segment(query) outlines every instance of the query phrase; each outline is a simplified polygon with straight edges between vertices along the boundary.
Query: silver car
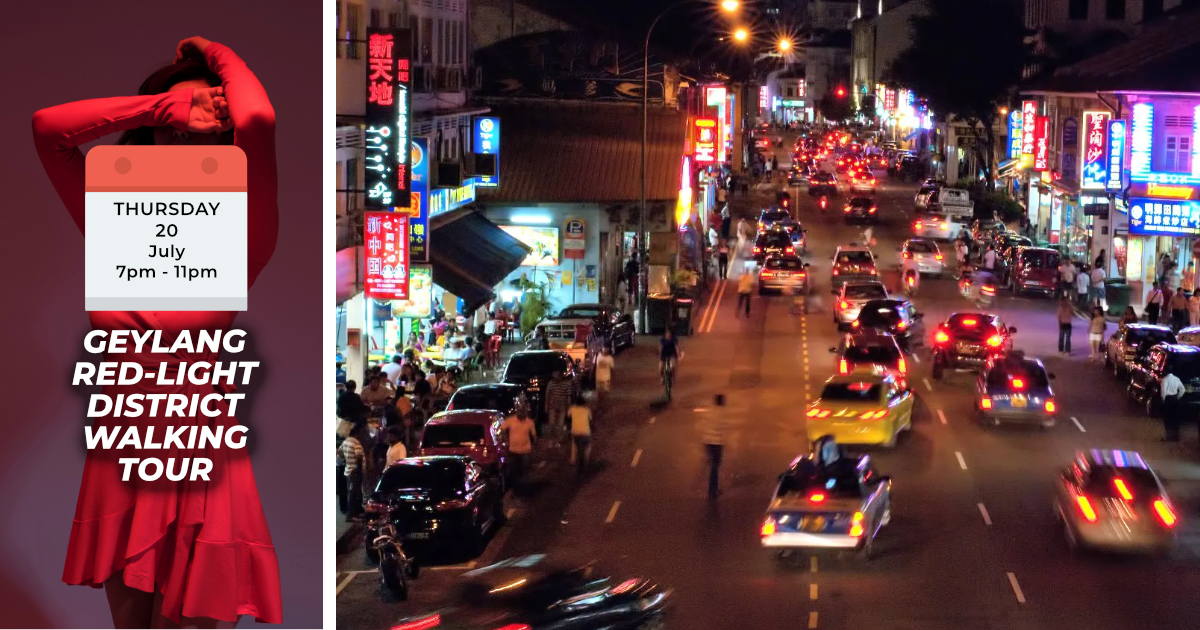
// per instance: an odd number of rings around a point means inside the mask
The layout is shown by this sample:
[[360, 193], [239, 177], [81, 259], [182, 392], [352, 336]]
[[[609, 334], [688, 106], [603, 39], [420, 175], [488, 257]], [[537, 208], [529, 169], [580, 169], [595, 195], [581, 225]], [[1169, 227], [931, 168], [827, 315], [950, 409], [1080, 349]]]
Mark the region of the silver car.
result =
[[957, 239], [962, 231], [968, 229], [958, 217], [949, 217], [944, 214], [918, 214], [913, 223], [913, 237], [951, 241]]
[[857, 319], [863, 306], [871, 300], [887, 299], [889, 296], [885, 286], [879, 281], [867, 281], [865, 282], [850, 282], [842, 285], [837, 295], [834, 306], [834, 322], [841, 331]]
[[936, 243], [930, 239], [914, 238], [905, 241], [900, 249], [901, 258], [900, 265], [902, 270], [907, 271], [914, 269], [919, 273], [930, 275], [942, 275], [945, 271], [945, 264], [944, 257]]
[[1168, 551], [1175, 545], [1179, 522], [1178, 514], [1159, 479], [1139, 453], [1132, 451], [1104, 449], [1095, 449], [1077, 454], [1071, 466], [1061, 472], [1055, 493], [1055, 515], [1062, 525], [1067, 544], [1073, 549], [1086, 548], [1116, 551]]

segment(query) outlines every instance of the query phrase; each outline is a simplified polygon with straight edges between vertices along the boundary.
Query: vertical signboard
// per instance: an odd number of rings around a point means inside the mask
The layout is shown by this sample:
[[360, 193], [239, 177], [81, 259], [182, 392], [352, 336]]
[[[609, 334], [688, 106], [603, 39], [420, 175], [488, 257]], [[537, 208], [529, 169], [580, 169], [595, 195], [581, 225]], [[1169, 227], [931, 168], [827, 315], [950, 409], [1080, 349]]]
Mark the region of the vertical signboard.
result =
[[806, 79], [798, 79], [797, 84], [797, 98], [802, 99], [806, 98]]
[[1151, 181], [1151, 152], [1154, 110], [1154, 105], [1145, 101], [1134, 105], [1132, 109], [1131, 162], [1131, 181]]
[[764, 85], [765, 86], [760, 86], [759, 95], [759, 106], [760, 110], [764, 110], [768, 108], [769, 101], [768, 96], [768, 87]]
[[1050, 168], [1048, 161], [1049, 157], [1048, 150], [1049, 146], [1048, 131], [1049, 121], [1048, 117], [1042, 116], [1035, 117], [1033, 144], [1034, 142], [1033, 165], [1034, 171], [1046, 171]]
[[726, 88], [723, 86], [708, 86], [706, 89], [706, 105], [710, 107], [718, 106], [725, 102], [726, 98]]
[[562, 243], [564, 259], [584, 259], [586, 250], [586, 224], [583, 219], [569, 218], [564, 223], [563, 239]]
[[478, 180], [477, 186], [488, 187], [497, 187], [499, 183], [500, 124], [499, 118], [478, 116], [473, 119], [473, 143], [474, 153], [478, 155], [489, 155], [494, 156], [495, 164], [494, 174], [477, 176]]
[[410, 102], [410, 75], [411, 37], [408, 29], [390, 29], [368, 28], [367, 39], [365, 130], [365, 208], [373, 210], [382, 210], [397, 206], [408, 207], [411, 188], [409, 165], [409, 143], [411, 128], [409, 116]]
[[1084, 129], [1084, 135], [1082, 145], [1081, 161], [1082, 170], [1080, 185], [1082, 190], [1105, 190], [1108, 171], [1108, 123], [1110, 116], [1109, 112], [1099, 111], [1087, 111], [1083, 113]]
[[364, 279], [364, 291], [367, 298], [381, 300], [407, 299], [408, 295], [408, 215], [404, 213], [368, 211], [364, 213], [364, 235], [363, 242], [365, 262]]
[[1034, 140], [1037, 114], [1037, 105], [1036, 101], [1023, 101], [1022, 106], [1022, 142], [1021, 155], [1026, 156], [1031, 156], [1034, 154], [1035, 144]]
[[410, 158], [412, 189], [410, 194], [411, 202], [407, 211], [409, 218], [409, 251], [410, 263], [425, 263], [429, 261], [429, 239], [428, 228], [429, 206], [429, 173], [428, 142], [426, 138], [413, 138]]
[[700, 164], [709, 164], [716, 161], [717, 145], [717, 120], [712, 118], [697, 118], [693, 124], [693, 152], [695, 161]]
[[1107, 174], [1105, 184], [1105, 189], [1110, 192], [1120, 192], [1124, 187], [1124, 158], [1127, 123], [1124, 119], [1109, 120], [1107, 134], [1107, 157], [1106, 162]]
[[1013, 110], [1009, 112], [1008, 121], [1008, 142], [1009, 146], [1008, 153], [1008, 158], [1013, 159], [1017, 158], [1021, 155], [1022, 147], [1022, 125], [1023, 119], [1022, 112], [1017, 110]]
[[1073, 116], [1063, 119], [1061, 132], [1061, 149], [1059, 153], [1061, 176], [1069, 180], [1076, 180], [1079, 176], [1079, 161], [1076, 156], [1079, 146], [1079, 120]]

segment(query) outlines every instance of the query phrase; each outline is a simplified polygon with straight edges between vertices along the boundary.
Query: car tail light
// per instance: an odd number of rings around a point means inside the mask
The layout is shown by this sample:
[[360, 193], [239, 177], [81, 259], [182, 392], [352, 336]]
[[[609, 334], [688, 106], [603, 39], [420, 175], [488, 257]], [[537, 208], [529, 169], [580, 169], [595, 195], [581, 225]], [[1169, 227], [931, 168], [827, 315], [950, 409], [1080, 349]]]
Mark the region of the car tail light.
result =
[[[493, 630], [531, 630], [531, 626], [527, 624], [507, 624]], [[624, 591], [619, 591], [615, 590], [624, 586], [624, 583], [609, 591], [612, 593], [619, 593]], [[626, 587], [627, 590], [632, 587]], [[637, 581], [629, 581], [633, 583]]]
[[861, 512], [855, 512], [852, 518], [852, 522], [849, 533], [853, 537], [861, 537], [864, 532], [864, 527], [863, 523], [864, 519], [864, 514]]
[[921, 230], [923, 226], [922, 222], [918, 221], [916, 221], [913, 226], [915, 230]]
[[907, 251], [906, 251], [902, 254], [904, 259], [911, 259], [911, 253]]
[[872, 206], [869, 210], [869, 213], [873, 214], [877, 212], [877, 208], [876, 206]]
[[839, 302], [839, 308], [844, 309], [848, 309], [850, 306], [849, 302], [845, 300], [843, 300]]
[[860, 324], [857, 320], [851, 323], [851, 328], [859, 328], [860, 326]]
[[902, 356], [898, 361], [898, 370], [903, 374], [907, 373], [907, 366], [906, 361]]
[[1046, 400], [1044, 406], [1046, 413], [1056, 413], [1057, 409], [1056, 403], [1052, 400]]
[[1089, 500], [1085, 495], [1076, 495], [1076, 504], [1081, 514], [1088, 522], [1093, 523], [1097, 521], [1098, 517]]
[[832, 275], [836, 276], [839, 275], [840, 275], [840, 271], [836, 268], [834, 270], [833, 268]]
[[[908, 325], [906, 321], [900, 320], [896, 325], [897, 330], [901, 331], [906, 330]], [[910, 278], [910, 287], [913, 283]]]
[[1010, 381], [1014, 389], [1020, 390], [1025, 388], [1025, 383], [1022, 379], [1018, 378], [1014, 378]]
[[1003, 342], [1003, 338], [999, 335], [993, 335], [987, 339], [987, 345], [994, 348], [997, 348], [1001, 346]]
[[888, 414], [888, 410], [884, 409], [885, 410], [880, 410], [868, 411], [863, 413], [859, 415], [859, 420], [875, 420], [885, 418]]
[[372, 500], [368, 500], [365, 505], [365, 510], [367, 513], [378, 514], [386, 514], [388, 511], [388, 505], [383, 502]]
[[935, 259], [939, 261], [942, 261], [944, 257], [943, 256], [942, 254], [938, 253], [936, 254], [935, 255]]
[[846, 205], [844, 208], [844, 213], [850, 213], [852, 208], [851, 207], [850, 205]]
[[764, 521], [760, 529], [761, 536], [766, 537], [773, 535], [776, 531], [776, 525], [775, 520], [771, 517], [767, 517]]
[[794, 247], [792, 246], [790, 246], [786, 248], [786, 253], [792, 254], [793, 252], [794, 254]]
[[809, 496], [808, 500], [813, 503], [823, 503], [826, 499], [826, 495], [823, 493], [814, 493]]
[[981, 289], [982, 293], [987, 296], [994, 297], [996, 293], [996, 289], [994, 285], [988, 284], [984, 284]]
[[761, 253], [762, 250], [761, 247], [756, 246], [754, 247], [753, 248], [753, 253], [757, 254]]
[[455, 499], [453, 500], [447, 500], [437, 503], [434, 507], [434, 511], [444, 511], [456, 509], [464, 509], [470, 505], [470, 501], [466, 499]]
[[946, 331], [940, 329], [935, 332], [934, 339], [936, 343], [940, 344], [949, 342], [950, 338]]
[[838, 369], [838, 373], [842, 375], [849, 374], [849, 365], [846, 359], [839, 359]]
[[982, 397], [980, 400], [980, 408], [984, 410], [992, 409], [992, 401], [990, 397]]
[[774, 277], [776, 274], [772, 271], [764, 270], [760, 272], [760, 277]]
[[1134, 497], [1133, 496], [1124, 480], [1119, 478], [1114, 478], [1113, 483], [1114, 487], [1123, 500], [1128, 501], [1132, 501]]
[[962, 325], [970, 327], [976, 326], [978, 324], [978, 320], [972, 318], [962, 319], [961, 323]]
[[1166, 527], [1171, 528], [1175, 526], [1177, 522], [1177, 517], [1168, 504], [1162, 499], [1156, 499], [1153, 503], [1154, 510], [1160, 521]]
[[436, 614], [431, 616], [393, 626], [391, 630], [426, 630], [437, 627], [441, 625], [440, 616]]

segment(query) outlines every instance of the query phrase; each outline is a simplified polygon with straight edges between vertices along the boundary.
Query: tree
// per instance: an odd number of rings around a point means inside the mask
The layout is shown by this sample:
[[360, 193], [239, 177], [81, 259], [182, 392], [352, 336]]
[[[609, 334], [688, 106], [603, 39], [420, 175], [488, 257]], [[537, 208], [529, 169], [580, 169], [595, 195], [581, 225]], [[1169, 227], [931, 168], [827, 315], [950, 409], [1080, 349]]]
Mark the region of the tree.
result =
[[853, 115], [853, 108], [846, 96], [838, 97], [831, 92], [817, 101], [816, 107], [821, 116], [826, 120], [840, 122], [844, 122], [850, 119]]
[[1010, 92], [1022, 79], [1022, 70], [1031, 57], [1019, 4], [1001, 0], [929, 0], [930, 14], [912, 17], [912, 44], [896, 58], [886, 73], [889, 80], [898, 82], [927, 100], [931, 109], [939, 114], [956, 117], [967, 125], [975, 136], [974, 152], [984, 166], [987, 190], [995, 190], [994, 158], [996, 141], [994, 127], [999, 115], [999, 108], [1008, 104]]

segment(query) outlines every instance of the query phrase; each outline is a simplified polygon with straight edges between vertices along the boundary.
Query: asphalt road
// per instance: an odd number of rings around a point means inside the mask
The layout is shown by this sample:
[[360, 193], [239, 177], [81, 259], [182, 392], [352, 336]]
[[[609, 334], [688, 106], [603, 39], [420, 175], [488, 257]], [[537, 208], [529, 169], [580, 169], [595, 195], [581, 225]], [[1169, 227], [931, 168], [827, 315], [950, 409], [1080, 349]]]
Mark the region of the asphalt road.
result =
[[[749, 318], [736, 316], [733, 279], [713, 307], [702, 309], [695, 336], [685, 340], [674, 403], [663, 406], [651, 339], [617, 357], [614, 394], [606, 402], [596, 429], [596, 470], [579, 482], [554, 457], [535, 473], [535, 484], [509, 502], [514, 515], [479, 559], [423, 572], [408, 603], [389, 602], [359, 548], [338, 559], [338, 626], [349, 628], [386, 628], [400, 616], [437, 607], [463, 570], [515, 555], [540, 552], [565, 561], [593, 561], [615, 576], [648, 576], [677, 589], [669, 627], [692, 630], [748, 628], [1037, 629], [1200, 628], [1200, 439], [1186, 430], [1182, 444], [1161, 443], [1161, 424], [1126, 406], [1123, 387], [1086, 357], [1085, 321], [1077, 321], [1072, 356], [1057, 355], [1054, 307], [1050, 301], [1001, 295], [994, 308], [1018, 331], [1016, 347], [1043, 359], [1053, 374], [1060, 411], [1058, 425], [1048, 430], [981, 426], [972, 419], [972, 376], [957, 373], [936, 384], [930, 377], [928, 355], [919, 352], [910, 367], [919, 401], [914, 430], [892, 451], [873, 452], [878, 470], [894, 477], [893, 521], [878, 540], [879, 557], [869, 562], [833, 554], [799, 555], [781, 563], [760, 548], [757, 528], [779, 472], [806, 447], [803, 410], [834, 368], [830, 349], [839, 339], [829, 311], [829, 260], [837, 244], [861, 240], [861, 228], [844, 226], [837, 208], [823, 216], [802, 189], [791, 191], [808, 234], [815, 285], [808, 315], [790, 315], [786, 297], [754, 297]], [[1056, 474], [1078, 449], [1116, 446], [1141, 451], [1164, 479], [1181, 516], [1181, 546], [1171, 558], [1136, 558], [1069, 554], [1052, 518], [1050, 496]], [[898, 284], [896, 249], [909, 232], [914, 184], [899, 184], [879, 173], [881, 225], [875, 228], [876, 249], [890, 287]], [[722, 494], [714, 503], [705, 497], [706, 467], [695, 422], [717, 392], [725, 392], [734, 430], [722, 470]], [[973, 308], [957, 295], [953, 280], [925, 279], [915, 300], [931, 326], [952, 312]], [[734, 215], [758, 213], [766, 191], [747, 199], [734, 197]]]

